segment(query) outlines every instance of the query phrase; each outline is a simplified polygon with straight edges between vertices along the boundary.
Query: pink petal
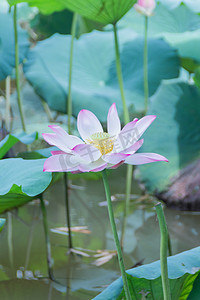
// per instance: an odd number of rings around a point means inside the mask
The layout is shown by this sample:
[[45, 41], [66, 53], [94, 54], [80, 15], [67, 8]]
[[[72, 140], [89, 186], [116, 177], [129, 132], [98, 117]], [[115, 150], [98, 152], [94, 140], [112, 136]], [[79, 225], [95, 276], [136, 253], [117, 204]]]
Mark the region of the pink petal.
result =
[[116, 105], [117, 104], [113, 103], [110, 108], [108, 113], [107, 120], [107, 130], [110, 136], [115, 136], [119, 134], [121, 130], [121, 124], [116, 107]]
[[47, 143], [51, 145], [56, 146], [60, 149], [66, 153], [70, 153], [71, 151], [67, 146], [65, 143], [65, 141], [54, 133], [43, 133], [42, 135], [44, 139]]
[[107, 154], [102, 157], [102, 159], [108, 163], [115, 165], [121, 162], [122, 161], [124, 161], [129, 155], [130, 154], [118, 153], [110, 153], [112, 154]]
[[119, 134], [116, 141], [115, 140], [113, 152], [121, 152], [133, 145], [137, 140], [137, 134], [138, 132], [135, 128], [138, 121], [138, 119], [134, 119], [133, 121], [125, 125]]
[[139, 121], [135, 120], [127, 124], [122, 130], [118, 136], [117, 140], [115, 142], [114, 146], [115, 152], [121, 152], [130, 147], [140, 138], [145, 131], [155, 119], [157, 117], [153, 115], [151, 115], [141, 118]]
[[61, 151], [51, 151], [52, 156], [53, 155], [66, 154], [65, 152]]
[[133, 129], [133, 128], [138, 121], [138, 118], [135, 118], [134, 120], [126, 124], [123, 128], [121, 132], [125, 132], [130, 130]]
[[128, 154], [133, 154], [143, 145], [144, 139], [142, 139], [138, 141], [128, 148], [127, 149], [123, 151], [123, 153]]
[[135, 153], [137, 154], [130, 155], [130, 156], [126, 158], [125, 163], [133, 165], [138, 165], [145, 164], [153, 162], [161, 161], [165, 161], [168, 162], [167, 158], [164, 157], [164, 156], [154, 153]]
[[98, 149], [93, 146], [89, 144], [79, 144], [73, 148], [73, 151], [80, 156], [81, 156], [82, 159], [85, 160], [86, 163], [89, 163], [97, 160], [101, 157], [101, 153]]
[[125, 161], [121, 161], [121, 162], [115, 165], [110, 167], [108, 166], [109, 169], [115, 169], [122, 165], [124, 162]]
[[107, 164], [106, 162], [101, 159], [100, 159], [97, 161], [93, 162], [89, 164], [80, 164], [79, 166], [79, 170], [82, 172], [88, 172], [92, 171], [93, 172], [97, 172], [101, 171], [106, 168]]
[[60, 155], [54, 155], [50, 157], [45, 161], [43, 171], [46, 172], [68, 172], [77, 170], [79, 168], [77, 168], [79, 163], [77, 162], [75, 157], [73, 155], [67, 154], [62, 154]]
[[87, 110], [81, 110], [78, 115], [77, 121], [77, 125], [79, 133], [83, 140], [87, 142], [90, 138], [92, 134], [100, 132], [103, 132], [103, 129], [101, 124], [95, 115], [91, 112]]
[[83, 141], [79, 138], [76, 136], [70, 135], [61, 127], [57, 125], [49, 125], [48, 127], [52, 129], [61, 140], [66, 144], [68, 148], [72, 149], [74, 147], [79, 144], [83, 144]]

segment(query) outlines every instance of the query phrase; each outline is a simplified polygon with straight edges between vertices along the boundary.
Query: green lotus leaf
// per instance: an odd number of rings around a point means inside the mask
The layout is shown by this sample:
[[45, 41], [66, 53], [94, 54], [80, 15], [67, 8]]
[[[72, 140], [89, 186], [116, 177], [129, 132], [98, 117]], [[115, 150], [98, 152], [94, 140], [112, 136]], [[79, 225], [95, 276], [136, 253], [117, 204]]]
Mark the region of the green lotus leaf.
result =
[[151, 104], [147, 114], [152, 114], [158, 117], [144, 135], [145, 144], [142, 147], [142, 152], [153, 152], [161, 154], [165, 156], [169, 159], [169, 163], [157, 163], [140, 166], [140, 177], [150, 191], [163, 191], [170, 183], [172, 178], [179, 174], [182, 169], [200, 157], [200, 124], [199, 120], [200, 110], [200, 90], [194, 86], [189, 85], [186, 83], [176, 83], [164, 82], [161, 86], [156, 94], [151, 99]]
[[136, 0], [75, 0], [77, 1], [71, 0], [8, 0], [9, 4], [12, 5], [23, 2], [27, 3], [31, 6], [37, 6], [43, 14], [49, 14], [58, 11], [66, 9], [66, 8], [83, 16], [89, 19], [105, 24], [109, 24], [109, 23], [113, 24], [115, 23], [126, 14], [128, 10], [132, 7]]
[[10, 134], [5, 137], [1, 142], [0, 140], [0, 159], [2, 159], [5, 155], [16, 143], [20, 141], [22, 143], [28, 145], [26, 144], [31, 144], [32, 142], [38, 138], [38, 136], [37, 132], [31, 134], [27, 134], [23, 132], [22, 132], [18, 134]]
[[50, 184], [52, 179], [52, 173], [43, 172], [44, 159], [32, 160], [24, 160], [20, 158], [13, 158], [7, 159], [0, 160], [0, 183], [1, 181], [0, 190], [0, 213], [22, 205], [29, 201], [34, 199], [40, 194], [45, 191]]
[[[102, 122], [106, 121], [108, 109], [113, 102], [116, 102], [119, 113], [122, 115], [122, 108], [121, 99], [116, 71], [115, 62], [114, 40], [112, 32], [102, 32], [94, 31], [91, 33], [85, 34], [75, 41], [74, 46], [74, 60], [72, 86], [73, 113], [76, 117], [82, 108], [91, 110], [97, 115]], [[37, 93], [47, 102], [51, 109], [61, 112], [66, 112], [66, 103], [68, 88], [68, 78], [70, 47], [71, 36], [67, 36], [56, 34], [49, 39], [39, 42], [36, 47], [29, 52], [28, 58], [24, 68], [25, 76], [34, 88]], [[121, 30], [119, 34], [123, 75], [126, 99], [130, 112], [142, 112], [144, 108], [143, 73], [143, 39], [136, 34], [129, 30]], [[149, 39], [149, 91], [151, 96], [156, 91], [162, 79], [167, 79], [177, 77], [179, 72], [179, 60], [175, 51], [165, 42], [161, 39]]]
[[[4, 79], [9, 75], [11, 75], [12, 72], [15, 67], [15, 61], [14, 34], [13, 19], [12, 14], [6, 14], [0, 13], [0, 81]], [[18, 25], [18, 34], [19, 56], [19, 62], [21, 63], [24, 59], [27, 53], [29, 48], [29, 44], [27, 32], [19, 27]]]
[[[186, 251], [168, 258], [168, 271], [170, 282], [172, 300], [186, 300], [188, 297], [192, 289], [194, 281], [199, 273], [200, 267], [200, 247], [198, 247], [187, 251]], [[157, 261], [150, 264], [144, 265], [127, 271], [128, 275], [128, 280], [130, 285], [131, 295], [133, 300], [141, 299], [142, 296], [148, 295], [148, 299], [152, 300], [154, 299], [159, 300], [163, 299], [162, 285], [161, 278], [161, 270], [160, 261]], [[93, 299], [97, 300], [119, 300], [124, 299], [123, 284], [121, 277], [114, 282], [100, 294]]]
[[[156, 37], [163, 37], [170, 45], [178, 50], [180, 56], [186, 58], [188, 57], [200, 62], [200, 54], [199, 50], [200, 46], [200, 42], [199, 38], [200, 32], [200, 16], [191, 11], [188, 7], [182, 5], [173, 10], [168, 10], [164, 5], [158, 5], [153, 16], [149, 20], [148, 32], [149, 36]], [[120, 27], [126, 27], [131, 28], [138, 33], [143, 34], [144, 32], [144, 17], [136, 12], [135, 10], [130, 10], [126, 16], [119, 22]]]

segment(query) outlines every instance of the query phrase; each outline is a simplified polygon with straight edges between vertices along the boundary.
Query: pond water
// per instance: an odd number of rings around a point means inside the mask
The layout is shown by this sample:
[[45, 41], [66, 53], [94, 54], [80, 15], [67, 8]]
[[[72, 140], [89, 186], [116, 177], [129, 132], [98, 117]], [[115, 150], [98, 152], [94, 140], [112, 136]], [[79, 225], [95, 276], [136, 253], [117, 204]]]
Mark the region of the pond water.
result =
[[[64, 187], [63, 179], [60, 179], [46, 191], [44, 197], [46, 201], [52, 251], [52, 255], [54, 262], [54, 274], [56, 282], [48, 281], [44, 234], [40, 209], [38, 201], [31, 202], [15, 211], [6, 215], [7, 223], [0, 237], [0, 283], [1, 299], [8, 300], [26, 300], [39, 299], [54, 300], [67, 299], [71, 300], [90, 299], [100, 292], [120, 275], [116, 256], [112, 256], [113, 252], [104, 253], [109, 262], [97, 267], [98, 250], [116, 250], [110, 227], [105, 199], [103, 184], [101, 180], [89, 181], [78, 179], [72, 181], [70, 192], [71, 216], [72, 226], [86, 226], [86, 233], [78, 232], [73, 232], [73, 246], [87, 256], [76, 254], [67, 254], [68, 236], [56, 231], [55, 228], [66, 226]], [[131, 200], [130, 209], [127, 221], [124, 252], [126, 268], [130, 268], [139, 263], [149, 263], [159, 258], [159, 228], [153, 207], [154, 201], [150, 198], [141, 197], [141, 192], [136, 182], [134, 182], [133, 193], [138, 195], [139, 200]], [[171, 238], [173, 254], [199, 246], [200, 224], [199, 213], [181, 212], [164, 208]], [[120, 232], [123, 210], [123, 195], [125, 183], [125, 167], [122, 166], [112, 173], [109, 178], [113, 199], [119, 200], [113, 203], [117, 224]], [[112, 258], [109, 261], [109, 254]]]

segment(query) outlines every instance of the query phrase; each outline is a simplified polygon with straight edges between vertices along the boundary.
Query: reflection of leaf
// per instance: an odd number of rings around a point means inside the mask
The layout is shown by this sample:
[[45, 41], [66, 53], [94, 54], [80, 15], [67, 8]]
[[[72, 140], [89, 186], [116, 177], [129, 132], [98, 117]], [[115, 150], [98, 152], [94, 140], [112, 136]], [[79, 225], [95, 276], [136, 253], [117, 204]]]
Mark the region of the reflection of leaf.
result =
[[200, 110], [200, 91], [194, 86], [188, 85], [185, 83], [163, 83], [157, 93], [152, 97], [151, 105], [147, 113], [157, 115], [157, 118], [148, 131], [144, 134], [145, 142], [143, 147], [142, 145], [142, 153], [147, 151], [159, 153], [165, 156], [169, 159], [169, 163], [160, 163], [144, 165], [139, 168], [141, 172], [141, 178], [145, 183], [147, 187], [150, 191], [161, 191], [165, 189], [173, 177], [179, 174], [180, 170], [196, 159], [200, 157], [200, 124], [199, 120]]
[[38, 134], [36, 132], [32, 134], [27, 134], [23, 132], [19, 134], [10, 134], [5, 137], [1, 142], [0, 140], [0, 159], [4, 157], [4, 156], [16, 143], [20, 141], [22, 143], [26, 144], [30, 144], [35, 140], [38, 138]]
[[44, 191], [49, 185], [52, 179], [52, 174], [43, 172], [44, 159], [36, 160], [24, 160], [20, 158], [14, 158], [12, 159], [8, 159], [0, 160], [0, 183], [1, 181], [0, 190], [0, 212], [1, 212], [20, 206], [33, 199]]
[[[194, 281], [197, 276], [199, 272], [200, 266], [200, 246], [191, 250], [172, 256], [168, 258], [168, 264], [170, 283], [171, 292], [172, 300], [180, 300], [178, 299], [186, 300], [192, 289]], [[145, 293], [150, 292], [147, 299], [163, 299], [161, 276], [160, 260], [150, 264], [138, 267], [127, 271], [132, 297], [133, 300], [139, 299], [141, 292]], [[114, 282], [104, 291], [93, 299], [100, 300], [119, 300], [124, 298], [124, 292], [122, 291], [123, 285], [122, 278], [120, 278]]]
[[[76, 117], [82, 108], [90, 109], [98, 116], [101, 121], [106, 121], [107, 113], [111, 104], [116, 101], [119, 113], [122, 114], [122, 106], [115, 65], [115, 57], [113, 36], [113, 32], [100, 32], [94, 31], [91, 33], [85, 34], [75, 41], [74, 52], [73, 81], [72, 93], [73, 103], [73, 112]], [[36, 47], [29, 52], [28, 60], [24, 66], [25, 75], [36, 91], [49, 105], [52, 109], [62, 112], [66, 112], [66, 100], [68, 89], [68, 81], [63, 79], [68, 77], [68, 65], [70, 51], [69, 50], [71, 37], [56, 34], [49, 39], [39, 42]], [[143, 62], [141, 54], [143, 47], [143, 38], [140, 38], [134, 33], [129, 30], [123, 30], [119, 32], [122, 66], [124, 78], [125, 93], [127, 97], [127, 102], [130, 112], [138, 111], [140, 112], [144, 110], [143, 81]], [[179, 70], [179, 61], [176, 52], [171, 48], [162, 39], [151, 39], [149, 42], [149, 76], [150, 96], [154, 93], [159, 85], [161, 80], [177, 77]]]
[[[0, 17], [0, 46], [1, 44], [0, 51], [0, 80], [1, 80], [5, 79], [9, 74], [10, 76], [15, 66], [15, 60], [14, 39], [14, 32], [13, 19], [12, 14], [2, 14], [1, 12]], [[29, 47], [28, 37], [26, 32], [19, 27], [18, 28], [18, 32], [19, 54], [19, 59], [20, 63], [22, 62], [26, 55]]]

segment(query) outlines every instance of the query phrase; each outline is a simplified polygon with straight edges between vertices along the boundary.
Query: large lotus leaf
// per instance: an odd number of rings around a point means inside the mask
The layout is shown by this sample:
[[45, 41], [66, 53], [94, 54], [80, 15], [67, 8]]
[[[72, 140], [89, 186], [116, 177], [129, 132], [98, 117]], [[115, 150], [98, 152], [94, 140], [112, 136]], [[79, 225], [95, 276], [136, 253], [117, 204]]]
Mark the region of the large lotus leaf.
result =
[[189, 8], [195, 12], [200, 12], [200, 2], [195, 0], [159, 0], [159, 2], [166, 6], [169, 9], [173, 9], [179, 6], [179, 5], [183, 3], [189, 7]]
[[[183, 252], [174, 256], [168, 257], [168, 275], [170, 279], [170, 286], [171, 290], [172, 300], [186, 300], [192, 289], [194, 281], [199, 273], [200, 265], [200, 246], [191, 250]], [[142, 295], [148, 295], [148, 299], [150, 300], [154, 299], [159, 300], [163, 299], [161, 277], [161, 273], [160, 260], [155, 262], [126, 271], [129, 275], [128, 277], [131, 288], [132, 296], [132, 300], [142, 299]], [[122, 290], [123, 286], [122, 277], [113, 282], [110, 286], [94, 299], [99, 300], [118, 300], [123, 299], [123, 294]]]
[[5, 220], [6, 221], [4, 218], [0, 218], [0, 233], [2, 231], [5, 224]]
[[0, 190], [0, 213], [22, 205], [31, 200], [43, 192], [44, 192], [51, 182], [52, 178], [52, 173], [43, 172], [44, 159], [32, 160], [24, 160], [20, 158], [14, 158], [8, 159], [0, 160], [0, 183], [1, 181]]
[[200, 157], [200, 124], [199, 120], [200, 110], [200, 90], [193, 86], [183, 83], [168, 83], [164, 82], [161, 86], [156, 94], [151, 99], [151, 104], [147, 114], [152, 114], [157, 115], [157, 118], [145, 134], [144, 136], [145, 140], [144, 146], [142, 148], [142, 152], [154, 152], [162, 154], [169, 159], [169, 163], [159, 163], [144, 165], [140, 167], [141, 178], [145, 183], [147, 187], [150, 191], [163, 191], [170, 182], [170, 179], [178, 174], [181, 169], [191, 162]]
[[125, 15], [128, 10], [132, 7], [136, 0], [75, 0], [77, 1], [71, 0], [13, 0], [8, 0], [9, 4], [12, 5], [23, 2], [27, 3], [31, 6], [37, 6], [43, 14], [47, 14], [65, 9], [69, 9], [83, 16], [96, 21], [104, 24], [115, 23], [123, 16]]
[[[0, 17], [0, 80], [1, 80], [5, 79], [9, 74], [10, 76], [15, 66], [15, 57], [14, 36], [13, 19], [12, 14], [2, 14], [1, 12]], [[19, 62], [21, 63], [25, 57], [28, 51], [29, 45], [28, 37], [26, 31], [22, 29], [18, 26], [18, 33], [19, 55]]]
[[[162, 37], [173, 47], [177, 49], [181, 57], [189, 57], [194, 59], [200, 62], [200, 42], [199, 38], [200, 32], [200, 16], [195, 14], [189, 9], [185, 6], [181, 6], [171, 11], [162, 5], [158, 5], [153, 16], [149, 20], [148, 32], [150, 36]], [[144, 17], [136, 12], [135, 10], [130, 10], [126, 16], [120, 21], [120, 27], [129, 27], [133, 29], [140, 34], [144, 34]]]
[[[99, 117], [101, 121], [105, 121], [107, 116], [107, 111], [112, 103], [116, 101], [119, 112], [122, 113], [121, 99], [116, 72], [115, 61], [114, 40], [112, 32], [103, 32], [93, 31], [92, 33], [84, 34], [79, 40], [75, 40], [74, 51], [74, 60], [72, 84], [73, 114], [76, 116], [83, 107], [92, 110]], [[36, 47], [29, 52], [28, 59], [24, 67], [25, 76], [40, 96], [45, 99], [52, 109], [62, 112], [66, 112], [66, 103], [68, 88], [68, 78], [70, 46], [71, 37], [57, 34], [44, 41], [39, 42]], [[130, 111], [143, 111], [144, 107], [143, 82], [143, 38], [139, 37], [134, 33], [129, 30], [121, 30], [119, 34], [125, 93]], [[166, 43], [160, 39], [149, 39], [149, 78], [150, 96], [155, 92], [162, 79], [173, 78], [178, 76], [179, 68], [179, 60], [175, 51]]]
[[27, 134], [23, 132], [19, 134], [10, 134], [5, 137], [1, 142], [0, 140], [0, 159], [2, 159], [5, 155], [16, 143], [20, 141], [21, 143], [26, 144], [30, 144], [35, 140], [38, 138], [38, 134], [36, 132], [31, 134]]

